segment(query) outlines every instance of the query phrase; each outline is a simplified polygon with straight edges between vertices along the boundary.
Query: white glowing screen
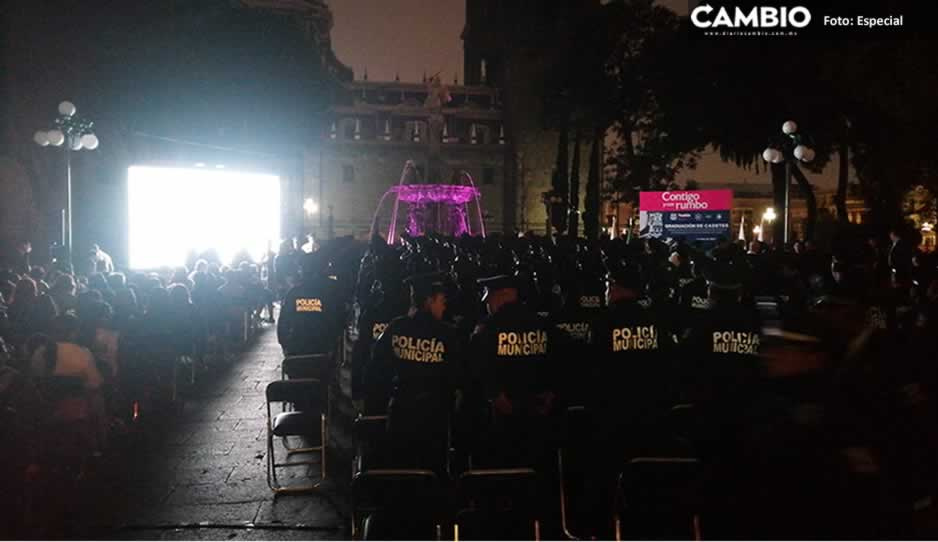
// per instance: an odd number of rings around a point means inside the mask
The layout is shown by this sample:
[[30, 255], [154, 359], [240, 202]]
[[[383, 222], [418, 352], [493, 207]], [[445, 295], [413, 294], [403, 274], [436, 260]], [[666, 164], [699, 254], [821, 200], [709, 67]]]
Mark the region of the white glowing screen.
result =
[[131, 166], [128, 171], [129, 235], [129, 257], [131, 269], [146, 269], [184, 265], [190, 252], [215, 249], [224, 264], [232, 264], [231, 260], [239, 251], [246, 250], [256, 262], [261, 260], [269, 244], [276, 248], [280, 237], [280, 180], [277, 176], [236, 171], [163, 167]]

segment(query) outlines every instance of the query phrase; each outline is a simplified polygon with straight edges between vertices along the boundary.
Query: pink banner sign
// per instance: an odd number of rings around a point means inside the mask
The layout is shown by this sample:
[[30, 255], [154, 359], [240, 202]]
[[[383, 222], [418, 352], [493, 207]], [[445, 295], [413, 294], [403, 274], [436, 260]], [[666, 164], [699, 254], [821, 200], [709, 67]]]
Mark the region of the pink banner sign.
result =
[[732, 190], [703, 190], [699, 191], [684, 191], [640, 192], [640, 211], [663, 212], [714, 211], [727, 211], [732, 209]]

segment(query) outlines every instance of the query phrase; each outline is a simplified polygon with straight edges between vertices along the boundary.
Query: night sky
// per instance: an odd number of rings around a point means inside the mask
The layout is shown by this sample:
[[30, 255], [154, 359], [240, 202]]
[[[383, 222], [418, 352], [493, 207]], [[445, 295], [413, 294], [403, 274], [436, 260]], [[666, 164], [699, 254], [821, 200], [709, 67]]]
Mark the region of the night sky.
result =
[[[402, 81], [420, 82], [425, 70], [430, 74], [442, 70], [445, 81], [451, 81], [455, 73], [462, 82], [462, 43], [459, 37], [465, 22], [465, 0], [334, 0], [330, 3], [335, 23], [332, 34], [334, 48], [340, 60], [354, 69], [356, 78], [360, 78], [366, 66], [371, 80], [392, 80], [398, 70]], [[660, 0], [661, 4], [679, 13], [687, 13], [687, 0]]]
[[465, 0], [335, 0], [330, 3], [335, 22], [332, 34], [334, 49], [342, 62], [354, 69], [356, 78], [361, 78], [365, 66], [371, 80], [393, 80], [398, 70], [402, 81], [420, 82], [425, 71], [430, 75], [442, 70], [443, 80], [451, 82], [455, 73], [462, 83], [462, 44], [460, 37], [465, 21]]
[[[369, 79], [391, 81], [398, 70], [402, 81], [420, 82], [425, 71], [430, 75], [442, 69], [445, 82], [451, 82], [455, 73], [459, 73], [459, 81], [463, 82], [461, 33], [465, 22], [465, 0], [333, 0], [330, 4], [335, 22], [332, 34], [334, 50], [341, 61], [355, 70], [355, 79], [361, 79], [365, 66], [368, 70]], [[696, 170], [685, 170], [678, 177], [679, 182], [693, 179], [706, 183], [748, 182], [765, 183], [768, 179], [766, 174], [742, 169], [721, 161], [712, 150], [704, 153]], [[828, 167], [822, 174], [805, 173], [812, 182], [828, 189], [836, 185], [836, 168]], [[659, 0], [660, 4], [680, 14], [687, 14], [687, 0]]]

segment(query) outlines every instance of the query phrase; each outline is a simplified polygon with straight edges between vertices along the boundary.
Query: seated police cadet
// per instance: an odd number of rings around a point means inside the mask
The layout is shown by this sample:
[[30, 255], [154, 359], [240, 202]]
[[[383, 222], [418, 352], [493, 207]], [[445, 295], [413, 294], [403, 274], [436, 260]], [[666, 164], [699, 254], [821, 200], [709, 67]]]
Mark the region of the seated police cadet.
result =
[[[401, 296], [402, 286], [398, 281], [397, 285], [389, 276], [383, 279], [374, 281], [367, 303], [363, 308], [358, 323], [358, 337], [353, 347], [351, 385], [352, 398], [358, 411], [383, 413], [386, 408], [390, 386], [379, 397], [373, 396], [367, 398], [364, 386], [364, 371], [369, 362], [374, 344], [385, 330], [393, 318], [405, 314], [409, 306], [406, 293]], [[369, 399], [370, 405], [366, 405], [366, 399]]]
[[762, 371], [759, 355], [761, 336], [761, 324], [757, 309], [742, 303], [742, 275], [737, 264], [731, 261], [713, 262], [707, 272], [708, 304], [705, 313], [685, 334], [682, 344], [684, 367], [680, 368], [690, 379], [692, 400], [727, 402], [741, 398], [752, 391]]
[[594, 324], [603, 313], [606, 304], [604, 294], [605, 283], [604, 277], [595, 275], [590, 269], [577, 274], [576, 279], [569, 284], [566, 291], [561, 292], [563, 303], [562, 308], [550, 319], [555, 328], [566, 335], [567, 341], [558, 353], [560, 377], [558, 383], [561, 388], [560, 393], [567, 405], [583, 406], [585, 400], [591, 393], [592, 383], [579, 362], [582, 358], [583, 352], [592, 345]]
[[277, 329], [278, 340], [282, 347], [285, 355], [299, 355], [328, 353], [334, 351], [343, 326], [344, 309], [338, 298], [334, 281], [329, 279], [326, 273], [328, 263], [317, 253], [305, 254], [302, 264], [302, 278], [299, 284], [290, 289], [285, 296], [279, 318]]
[[477, 326], [470, 340], [468, 363], [482, 400], [489, 402], [494, 418], [487, 432], [477, 444], [473, 456], [474, 461], [492, 466], [505, 466], [509, 463], [527, 465], [539, 462], [546, 451], [551, 422], [548, 418], [552, 411], [555, 394], [555, 360], [551, 350], [559, 334], [546, 319], [540, 317], [519, 300], [519, 284], [512, 275], [499, 275], [478, 280], [485, 289], [483, 300], [490, 316]]
[[379, 389], [386, 383], [392, 384], [387, 411], [392, 460], [396, 468], [423, 468], [442, 471], [447, 451], [449, 421], [458, 379], [457, 373], [461, 364], [459, 338], [455, 328], [441, 321], [446, 310], [445, 273], [431, 273], [413, 276], [406, 281], [411, 290], [411, 308], [408, 314], [392, 320], [377, 341], [365, 374], [366, 390]]
[[[626, 459], [640, 455], [657, 455], [662, 441], [657, 433], [674, 401], [668, 380], [671, 374], [666, 365], [673, 341], [662, 325], [654, 308], [647, 308], [640, 303], [643, 284], [641, 268], [637, 263], [627, 263], [619, 258], [611, 258], [608, 264], [606, 299], [608, 307], [594, 325], [591, 350], [582, 358], [581, 369], [587, 373], [591, 386], [587, 407], [594, 427], [590, 433], [592, 441], [587, 493], [595, 525], [609, 529], [616, 478]], [[610, 536], [611, 531], [595, 533], [604, 538]]]

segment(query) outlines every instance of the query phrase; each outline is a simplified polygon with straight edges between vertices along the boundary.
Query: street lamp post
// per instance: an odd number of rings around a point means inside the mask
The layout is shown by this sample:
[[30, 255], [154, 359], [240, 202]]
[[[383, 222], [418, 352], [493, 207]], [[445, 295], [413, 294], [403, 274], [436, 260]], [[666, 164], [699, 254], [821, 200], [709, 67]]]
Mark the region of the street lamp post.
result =
[[798, 131], [798, 125], [793, 121], [789, 120], [782, 125], [782, 132], [786, 137], [773, 144], [771, 144], [763, 151], [762, 156], [765, 161], [774, 164], [785, 162], [785, 182], [783, 226], [784, 230], [783, 241], [786, 245], [789, 241], [790, 229], [790, 189], [792, 178], [792, 170], [796, 165], [795, 160], [807, 163], [812, 161], [815, 156], [815, 151], [803, 143], [804, 138]]
[[34, 140], [38, 145], [59, 147], [64, 145], [66, 157], [66, 203], [65, 216], [63, 222], [63, 243], [66, 248], [69, 264], [72, 258], [72, 197], [71, 174], [71, 152], [83, 149], [94, 150], [99, 146], [99, 140], [93, 132], [93, 122], [76, 115], [76, 107], [69, 101], [63, 101], [58, 106], [59, 116], [54, 120], [55, 128], [48, 131], [37, 131], [34, 135]]

